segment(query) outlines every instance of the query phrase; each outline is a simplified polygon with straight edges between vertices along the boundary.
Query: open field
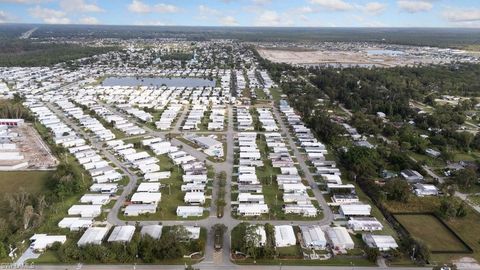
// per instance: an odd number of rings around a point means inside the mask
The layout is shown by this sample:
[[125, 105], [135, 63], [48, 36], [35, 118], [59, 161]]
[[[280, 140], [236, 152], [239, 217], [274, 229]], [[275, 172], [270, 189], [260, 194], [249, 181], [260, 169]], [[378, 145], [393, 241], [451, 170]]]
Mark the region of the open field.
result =
[[325, 65], [364, 66], [394, 67], [397, 66], [411, 65], [417, 62], [421, 62], [427, 64], [436, 62], [434, 59], [428, 58], [404, 57], [400, 57], [384, 54], [368, 54], [366, 50], [360, 51], [343, 51], [311, 50], [306, 50], [302, 49], [298, 50], [292, 49], [283, 49], [257, 48], [258, 53], [264, 58], [277, 63], [287, 63], [297, 65], [310, 65], [321, 64]]
[[[480, 260], [480, 226], [477, 225], [480, 223], [480, 214], [478, 213], [467, 205], [467, 215], [462, 218], [452, 218], [444, 221], [453, 231], [473, 249], [473, 254], [451, 253], [445, 254], [432, 254], [432, 262], [441, 263], [446, 263], [450, 261], [464, 257], [472, 257], [478, 261]], [[390, 212], [394, 214], [397, 213], [409, 213], [416, 214], [428, 212], [434, 212], [440, 206], [440, 199], [436, 197], [427, 197], [421, 198], [415, 197], [410, 199], [408, 203], [404, 203], [389, 201], [388, 203], [384, 203], [384, 207]]]
[[10, 171], [8, 172], [0, 172], [0, 194], [4, 194], [16, 192], [23, 190], [29, 193], [37, 193], [45, 190], [45, 187], [48, 180], [52, 173], [51, 171]]
[[409, 214], [405, 215], [400, 214], [394, 216], [413, 237], [421, 240], [429, 247], [432, 252], [450, 252], [454, 251], [456, 252], [469, 251], [459, 238], [454, 235], [438, 218], [433, 215], [423, 214]]

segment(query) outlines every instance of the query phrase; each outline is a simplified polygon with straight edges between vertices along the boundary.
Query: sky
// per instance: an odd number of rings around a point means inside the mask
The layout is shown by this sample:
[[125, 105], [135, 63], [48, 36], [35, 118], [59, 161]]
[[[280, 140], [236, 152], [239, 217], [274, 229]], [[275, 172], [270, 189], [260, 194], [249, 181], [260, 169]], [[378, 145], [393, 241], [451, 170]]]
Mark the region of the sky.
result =
[[59, 24], [96, 24], [119, 25], [177, 25], [200, 26], [264, 26], [283, 27], [287, 26], [298, 27], [471, 27], [480, 28], [480, 0], [0, 0], [0, 23], [36, 23]]

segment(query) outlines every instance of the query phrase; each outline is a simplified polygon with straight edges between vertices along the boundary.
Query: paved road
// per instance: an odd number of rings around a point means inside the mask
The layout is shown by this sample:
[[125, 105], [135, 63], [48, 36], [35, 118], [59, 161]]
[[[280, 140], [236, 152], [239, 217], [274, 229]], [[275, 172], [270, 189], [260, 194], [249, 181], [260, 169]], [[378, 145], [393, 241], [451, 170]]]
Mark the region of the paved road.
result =
[[[224, 265], [204, 264], [202, 265], [198, 264], [193, 267], [200, 270], [295, 270], [299, 269], [306, 270], [356, 270], [354, 269], [369, 270], [394, 269], [397, 270], [410, 270], [433, 269], [430, 267], [397, 267], [393, 268], [383, 267], [377, 267], [373, 266], [369, 267], [345, 266], [296, 266], [274, 265]], [[142, 270], [181, 270], [185, 269], [185, 265], [164, 265], [160, 266], [156, 265], [136, 265], [132, 264], [128, 265], [127, 264], [119, 265], [77, 265], [35, 265], [34, 269], [43, 270], [118, 270], [129, 270], [133, 269]], [[22, 268], [13, 268], [17, 270]]]
[[333, 220], [333, 214], [331, 210], [323, 196], [320, 190], [318, 189], [314, 179], [306, 163], [305, 157], [299, 150], [292, 137], [288, 128], [285, 124], [280, 114], [280, 113], [275, 106], [273, 110], [275, 117], [280, 125], [282, 133], [286, 134], [290, 147], [293, 151], [294, 155], [297, 159], [301, 168], [305, 175], [314, 194], [316, 199], [322, 207], [323, 213], [323, 218], [319, 224], [324, 225], [329, 225]]

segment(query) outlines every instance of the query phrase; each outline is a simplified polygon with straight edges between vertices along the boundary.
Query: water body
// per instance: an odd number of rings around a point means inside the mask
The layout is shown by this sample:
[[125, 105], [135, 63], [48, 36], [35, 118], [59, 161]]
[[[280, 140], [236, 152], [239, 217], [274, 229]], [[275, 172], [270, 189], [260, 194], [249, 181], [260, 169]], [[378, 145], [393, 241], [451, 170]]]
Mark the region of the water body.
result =
[[162, 77], [138, 77], [140, 78], [132, 77], [107, 77], [102, 83], [103, 86], [160, 86], [165, 85], [169, 87], [201, 87], [208, 86], [215, 87], [215, 81], [211, 81], [206, 79], [198, 78], [188, 78], [174, 77], [170, 78]]
[[384, 49], [374, 49], [372, 50], [368, 50], [366, 51], [368, 55], [382, 55], [393, 56], [397, 56], [405, 54], [404, 52], [400, 51]]

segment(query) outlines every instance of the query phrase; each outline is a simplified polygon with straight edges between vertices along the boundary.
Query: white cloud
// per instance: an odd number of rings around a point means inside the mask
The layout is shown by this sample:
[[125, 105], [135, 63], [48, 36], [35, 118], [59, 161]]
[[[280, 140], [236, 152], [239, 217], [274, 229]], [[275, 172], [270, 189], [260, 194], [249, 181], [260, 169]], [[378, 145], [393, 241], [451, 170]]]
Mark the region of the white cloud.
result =
[[365, 5], [366, 6], [361, 7], [362, 10], [368, 13], [377, 14], [379, 14], [386, 10], [387, 5], [382, 3], [376, 2], [370, 2]]
[[253, 4], [258, 5], [264, 5], [269, 4], [273, 1], [269, 0], [252, 0]]
[[221, 17], [219, 21], [221, 25], [228, 26], [235, 26], [239, 25], [238, 21], [232, 16], [223, 16], [225, 17]]
[[138, 21], [134, 23], [135, 25], [148, 26], [161, 26], [168, 25], [165, 22], [156, 20], [152, 20], [150, 21]]
[[38, 4], [52, 1], [50, 0], [0, 0], [0, 3], [8, 3], [25, 4]]
[[81, 19], [80, 17], [79, 23], [82, 24], [99, 24], [99, 20], [97, 18], [93, 17], [82, 17]]
[[257, 18], [254, 23], [257, 26], [290, 26], [294, 23], [289, 18], [288, 16], [280, 16], [276, 11], [268, 10], [267, 11], [263, 11]]
[[319, 11], [309, 6], [301, 6], [303, 7], [299, 7], [293, 10], [294, 13], [303, 15], [304, 14], [308, 14], [317, 12]]
[[43, 8], [39, 6], [34, 7], [36, 8], [31, 8], [28, 10], [31, 16], [40, 19], [45, 23], [52, 24], [67, 24], [71, 22], [69, 18], [66, 17], [66, 13], [60, 10], [49, 9], [47, 8]]
[[414, 0], [398, 0], [397, 3], [398, 7], [402, 10], [411, 13], [415, 13], [428, 11], [432, 9], [433, 5], [430, 1], [426, 0], [418, 0], [420, 1]]
[[480, 23], [480, 9], [449, 9], [443, 11], [442, 16], [450, 22], [472, 22], [479, 21]]
[[132, 0], [132, 3], [128, 5], [128, 10], [132, 12], [139, 13], [148, 13], [152, 12], [161, 13], [175, 13], [179, 11], [179, 9], [177, 6], [169, 4], [159, 3], [151, 6], [139, 0]]
[[0, 23], [5, 23], [10, 21], [11, 20], [11, 16], [6, 12], [2, 10], [0, 10]]
[[199, 12], [201, 16], [209, 16], [216, 15], [214, 16], [221, 14], [221, 12], [220, 11], [209, 7], [205, 5], [199, 5], [198, 8], [198, 12]]
[[342, 0], [310, 0], [311, 5], [312, 4], [315, 4], [320, 6], [323, 8], [334, 11], [345, 11], [353, 9], [353, 6], [350, 4]]
[[101, 12], [104, 10], [97, 5], [93, 3], [88, 3], [83, 0], [63, 0], [59, 2], [59, 4], [62, 9], [63, 10], [67, 12], [87, 12], [85, 13], [94, 12]]
[[386, 27], [387, 25], [383, 23], [378, 21], [372, 20], [370, 18], [366, 18], [362, 16], [354, 15], [353, 17], [357, 23], [358, 24], [359, 24], [363, 27]]

